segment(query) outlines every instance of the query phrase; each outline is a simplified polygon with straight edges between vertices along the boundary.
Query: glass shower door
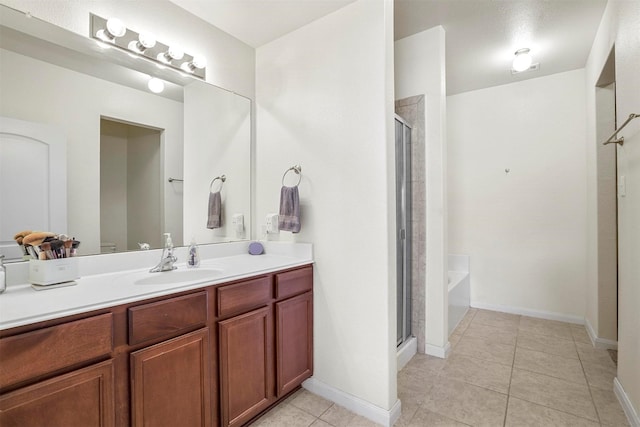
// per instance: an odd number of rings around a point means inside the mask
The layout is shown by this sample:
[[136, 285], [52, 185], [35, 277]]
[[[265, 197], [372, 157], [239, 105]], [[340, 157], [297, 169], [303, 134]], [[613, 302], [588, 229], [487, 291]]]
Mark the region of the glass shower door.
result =
[[397, 345], [399, 346], [411, 336], [411, 248], [412, 244], [411, 213], [411, 202], [412, 198], [411, 189], [411, 128], [397, 115], [395, 121], [396, 193], [396, 242], [397, 264]]

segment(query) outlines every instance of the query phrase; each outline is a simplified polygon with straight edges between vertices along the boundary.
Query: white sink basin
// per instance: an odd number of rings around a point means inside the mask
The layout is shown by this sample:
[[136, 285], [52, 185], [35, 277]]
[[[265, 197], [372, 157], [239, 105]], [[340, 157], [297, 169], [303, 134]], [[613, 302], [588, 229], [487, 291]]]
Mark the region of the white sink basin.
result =
[[133, 284], [140, 285], [162, 285], [174, 283], [179, 283], [196, 281], [208, 279], [209, 278], [214, 279], [222, 273], [222, 270], [218, 269], [200, 269], [178, 270], [174, 270], [165, 272], [147, 273], [140, 273], [141, 277], [135, 280]]

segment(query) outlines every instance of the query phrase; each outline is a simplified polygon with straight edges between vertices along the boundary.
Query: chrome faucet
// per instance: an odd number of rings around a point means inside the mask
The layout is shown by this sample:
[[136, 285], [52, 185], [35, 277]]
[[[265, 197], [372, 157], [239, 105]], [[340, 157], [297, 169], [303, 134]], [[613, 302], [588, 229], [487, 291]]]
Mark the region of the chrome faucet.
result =
[[177, 256], [174, 256], [173, 250], [174, 250], [170, 233], [164, 233], [166, 239], [165, 244], [160, 262], [154, 268], [150, 269], [150, 272], [159, 272], [172, 271], [178, 268], [173, 264], [177, 261]]

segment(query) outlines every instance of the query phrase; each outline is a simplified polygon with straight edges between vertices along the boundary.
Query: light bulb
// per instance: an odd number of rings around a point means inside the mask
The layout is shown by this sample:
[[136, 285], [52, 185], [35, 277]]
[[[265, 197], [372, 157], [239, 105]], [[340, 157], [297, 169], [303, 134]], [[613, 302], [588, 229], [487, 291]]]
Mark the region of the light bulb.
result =
[[133, 40], [128, 44], [128, 48], [138, 53], [143, 53], [147, 49], [153, 48], [156, 44], [156, 40], [154, 35], [150, 33], [140, 33], [138, 40]]
[[526, 48], [516, 50], [515, 57], [513, 61], [512, 67], [514, 71], [521, 72], [526, 70], [530, 68], [532, 62], [532, 58], [530, 54], [530, 49]]
[[183, 58], [184, 54], [184, 52], [180, 47], [176, 46], [170, 46], [167, 52], [167, 55], [171, 58], [175, 60], [179, 60]]
[[181, 69], [189, 73], [193, 73], [197, 69], [202, 69], [206, 67], [207, 63], [205, 57], [201, 55], [197, 55], [193, 57], [192, 62], [185, 62], [181, 65]]
[[120, 37], [124, 36], [126, 32], [126, 28], [123, 22], [117, 18], [111, 18], [107, 20], [107, 31], [114, 37]]
[[161, 93], [164, 89], [164, 83], [161, 79], [155, 78], [151, 78], [148, 82], [148, 87], [151, 92], [156, 93]]

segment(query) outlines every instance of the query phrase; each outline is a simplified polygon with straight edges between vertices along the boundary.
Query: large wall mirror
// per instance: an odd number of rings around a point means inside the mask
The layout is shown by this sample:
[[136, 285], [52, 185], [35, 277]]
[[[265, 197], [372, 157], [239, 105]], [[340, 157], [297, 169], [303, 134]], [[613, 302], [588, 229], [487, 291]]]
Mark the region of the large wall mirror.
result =
[[[154, 64], [113, 48], [106, 50], [90, 39], [0, 5], [0, 253], [11, 259], [21, 259], [21, 253], [12, 235], [26, 229], [62, 232], [81, 240], [80, 255], [139, 250], [139, 244], [146, 243], [152, 248], [162, 247], [162, 233], [171, 232], [175, 244], [187, 244], [194, 238], [199, 244], [243, 240], [250, 236], [250, 191], [251, 103], [249, 99], [172, 70], [161, 70]], [[208, 229], [210, 192], [219, 192], [221, 199], [219, 226]], [[152, 75], [165, 81], [165, 91], [157, 95], [148, 90], [147, 83]]]

